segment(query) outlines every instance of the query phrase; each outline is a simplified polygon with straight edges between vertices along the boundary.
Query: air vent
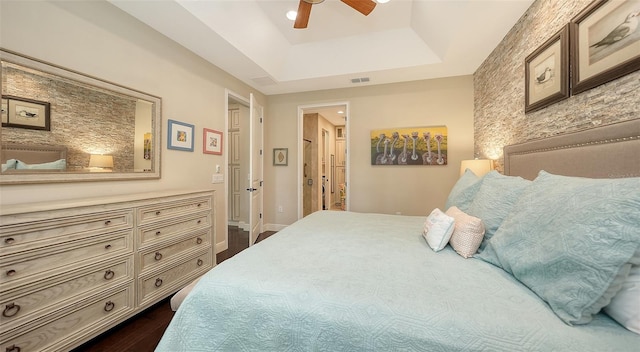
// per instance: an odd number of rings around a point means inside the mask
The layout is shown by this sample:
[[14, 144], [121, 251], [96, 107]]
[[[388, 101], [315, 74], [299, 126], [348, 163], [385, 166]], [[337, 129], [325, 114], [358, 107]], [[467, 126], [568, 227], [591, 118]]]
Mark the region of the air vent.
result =
[[276, 84], [276, 81], [270, 77], [266, 76], [262, 77], [258, 77], [254, 78], [251, 79], [256, 83], [261, 86], [274, 85]]
[[365, 83], [370, 81], [370, 78], [368, 77], [363, 77], [359, 78], [355, 78], [351, 79], [351, 82], [355, 84], [358, 83]]

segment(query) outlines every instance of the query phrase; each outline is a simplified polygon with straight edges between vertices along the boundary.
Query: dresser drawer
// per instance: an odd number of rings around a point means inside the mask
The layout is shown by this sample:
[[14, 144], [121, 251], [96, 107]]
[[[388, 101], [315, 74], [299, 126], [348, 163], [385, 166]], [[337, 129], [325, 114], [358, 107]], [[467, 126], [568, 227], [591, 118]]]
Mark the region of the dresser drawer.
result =
[[[103, 212], [77, 216], [71, 216], [56, 218], [54, 213], [50, 218], [26, 223], [20, 223], [0, 226], [0, 252], [2, 255], [22, 250], [25, 248], [32, 249], [36, 247], [44, 246], [62, 241], [69, 241], [95, 235], [99, 233], [128, 229], [133, 227], [133, 210], [124, 210], [123, 211]], [[27, 221], [28, 216], [24, 216]]]
[[27, 282], [33, 282], [45, 279], [55, 274], [54, 270], [74, 263], [77, 267], [88, 263], [79, 263], [86, 260], [96, 261], [119, 255], [133, 252], [132, 230], [126, 230], [110, 234], [81, 240], [22, 253], [0, 257], [0, 291], [4, 291], [4, 285], [11, 283], [16, 284], [23, 284]]
[[145, 305], [150, 303], [157, 299], [175, 291], [182, 286], [208, 270], [212, 267], [212, 250], [210, 247], [208, 251], [193, 257], [173, 267], [153, 275], [145, 275], [139, 279], [138, 291], [139, 301], [139, 305]]
[[193, 213], [212, 209], [212, 197], [204, 196], [181, 200], [179, 199], [175, 201], [149, 206], [140, 207], [138, 210], [139, 225], [142, 225], [176, 217], [188, 215], [192, 215]]
[[57, 306], [67, 304], [70, 298], [79, 296], [92, 291], [104, 291], [112, 287], [122, 284], [127, 281], [134, 282], [133, 261], [131, 255], [113, 260], [104, 261], [86, 268], [65, 273], [58, 278], [53, 277], [11, 290], [0, 292], [0, 309], [2, 313], [0, 317], [0, 331], [5, 331], [36, 317], [41, 316]]
[[185, 258], [185, 253], [192, 252], [201, 251], [211, 246], [211, 230], [207, 228], [207, 230], [193, 235], [180, 241], [172, 243], [164, 247], [155, 249], [151, 248], [141, 252], [139, 268], [141, 273], [180, 258]]
[[212, 221], [210, 212], [200, 213], [195, 216], [190, 218], [184, 217], [179, 218], [172, 221], [168, 221], [143, 227], [139, 229], [138, 238], [138, 247], [148, 246], [166, 240], [184, 233], [193, 232], [194, 230], [211, 228]]
[[57, 351], [70, 350], [69, 341], [93, 335], [110, 324], [131, 313], [134, 309], [133, 283], [101, 296], [101, 298], [86, 301], [71, 307], [67, 308], [67, 312], [50, 320], [45, 317], [46, 324], [32, 324], [29, 331], [25, 333], [19, 332], [16, 336], [2, 335], [0, 343], [0, 351], [19, 351], [23, 352], [34, 351]]

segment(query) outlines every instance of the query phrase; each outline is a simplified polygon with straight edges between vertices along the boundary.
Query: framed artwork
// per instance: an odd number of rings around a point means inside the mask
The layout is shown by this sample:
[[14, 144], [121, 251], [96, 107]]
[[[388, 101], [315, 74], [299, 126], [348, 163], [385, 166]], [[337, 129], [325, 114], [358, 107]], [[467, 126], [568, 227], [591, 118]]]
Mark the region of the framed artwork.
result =
[[177, 150], [188, 151], [192, 152], [194, 149], [194, 125], [189, 124], [169, 119], [168, 122], [168, 139], [167, 148]]
[[541, 109], [569, 97], [570, 93], [569, 88], [569, 25], [567, 25], [538, 48], [532, 53], [525, 58], [525, 113]]
[[144, 158], [145, 160], [149, 160], [151, 159], [152, 151], [152, 133], [148, 132], [144, 134], [143, 139], [143, 146]]
[[5, 98], [1, 99], [1, 121], [3, 126], [5, 126], [7, 124], [8, 120], [8, 99], [3, 99]]
[[636, 70], [640, 69], [640, 31], [637, 24], [640, 19], [640, 0], [616, 1], [597, 0], [593, 2], [576, 16], [571, 22], [571, 42], [572, 94], [576, 94], [621, 77]]
[[203, 153], [208, 154], [222, 155], [223, 136], [222, 132], [210, 129], [204, 128], [203, 131]]
[[2, 100], [2, 106], [3, 110], [2, 117], [2, 125], [8, 127], [12, 127], [29, 129], [50, 131], [50, 103], [23, 98], [9, 96], [5, 96]]
[[398, 128], [394, 128], [379, 130], [373, 130], [371, 133], [371, 165], [447, 165], [447, 149], [448, 139], [446, 126], [428, 126], [426, 127]]
[[274, 148], [273, 151], [273, 165], [276, 166], [287, 166], [288, 164], [288, 148]]

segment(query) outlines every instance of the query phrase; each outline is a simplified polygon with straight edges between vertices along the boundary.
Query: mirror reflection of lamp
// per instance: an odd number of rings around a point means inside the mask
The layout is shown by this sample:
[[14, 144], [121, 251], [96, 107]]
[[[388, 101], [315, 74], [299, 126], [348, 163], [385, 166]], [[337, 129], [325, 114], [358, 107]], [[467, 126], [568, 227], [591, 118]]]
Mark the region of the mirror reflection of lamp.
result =
[[113, 156], [110, 155], [92, 154], [91, 153], [89, 163], [89, 168], [91, 172], [111, 172], [113, 168]]

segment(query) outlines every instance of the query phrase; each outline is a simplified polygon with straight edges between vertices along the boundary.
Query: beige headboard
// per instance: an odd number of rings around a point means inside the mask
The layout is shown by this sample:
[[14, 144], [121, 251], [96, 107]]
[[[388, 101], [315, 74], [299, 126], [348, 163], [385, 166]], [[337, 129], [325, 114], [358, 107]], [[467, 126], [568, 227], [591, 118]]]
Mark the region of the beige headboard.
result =
[[28, 164], [37, 164], [55, 161], [61, 159], [66, 159], [67, 152], [67, 148], [63, 146], [40, 145], [32, 144], [3, 144], [0, 153], [2, 163], [4, 163], [10, 159], [16, 159], [24, 162]]
[[560, 175], [604, 178], [640, 177], [640, 118], [598, 127], [587, 130], [559, 135], [543, 139], [529, 141], [504, 147], [504, 174], [509, 175], [520, 176], [527, 179], [534, 179], [540, 170]]

